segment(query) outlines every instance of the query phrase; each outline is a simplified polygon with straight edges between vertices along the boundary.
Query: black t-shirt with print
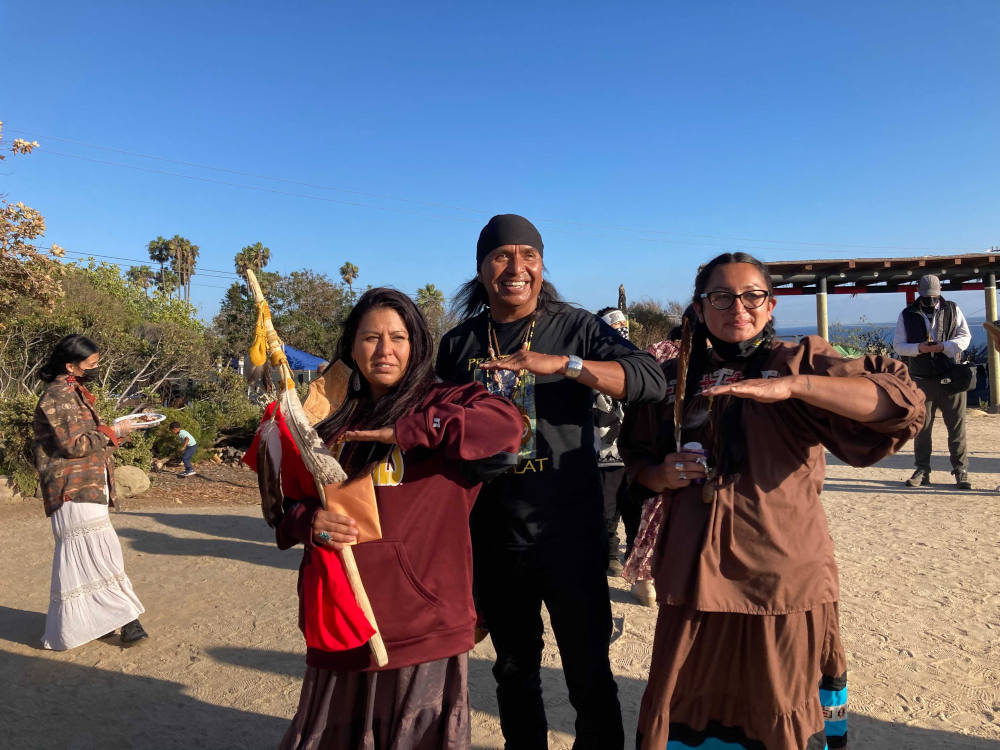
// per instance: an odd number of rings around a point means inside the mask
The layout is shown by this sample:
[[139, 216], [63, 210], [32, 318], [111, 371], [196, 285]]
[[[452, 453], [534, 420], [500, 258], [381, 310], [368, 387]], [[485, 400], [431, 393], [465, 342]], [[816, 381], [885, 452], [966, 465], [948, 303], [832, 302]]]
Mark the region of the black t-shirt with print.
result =
[[[478, 363], [488, 359], [488, 315], [485, 311], [447, 332], [440, 343], [436, 368], [441, 379], [460, 383], [477, 381], [512, 398], [525, 416], [525, 438], [518, 466], [483, 487], [473, 512], [473, 532], [479, 541], [488, 539], [503, 547], [529, 546], [553, 537], [576, 537], [604, 534], [603, 505], [595, 452], [593, 420], [593, 389], [562, 375], [535, 376], [527, 373], [519, 382], [516, 373], [495, 374], [478, 369]], [[663, 398], [665, 387], [662, 372], [652, 357], [636, 348], [595, 315], [563, 303], [550, 303], [536, 313], [530, 350], [548, 354], [576, 355], [585, 360], [617, 361], [626, 373], [626, 401], [633, 403], [655, 402]], [[507, 324], [493, 324], [500, 350], [505, 356], [519, 349], [532, 322], [530, 317]]]

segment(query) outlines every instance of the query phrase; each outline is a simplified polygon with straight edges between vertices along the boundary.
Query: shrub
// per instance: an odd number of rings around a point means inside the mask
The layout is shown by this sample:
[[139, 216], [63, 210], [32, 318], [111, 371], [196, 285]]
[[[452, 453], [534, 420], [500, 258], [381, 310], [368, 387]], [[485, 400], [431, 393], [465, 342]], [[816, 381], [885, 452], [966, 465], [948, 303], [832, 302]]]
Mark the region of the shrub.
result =
[[37, 474], [34, 468], [31, 447], [33, 432], [33, 416], [38, 397], [23, 393], [12, 395], [0, 401], [0, 472], [10, 476], [20, 491], [29, 496], [34, 495], [37, 485]]
[[847, 356], [860, 356], [871, 355], [887, 357], [893, 357], [892, 334], [891, 330], [884, 327], [871, 324], [862, 316], [858, 325], [847, 327], [839, 323], [831, 326], [829, 337], [830, 343], [839, 349]]
[[167, 419], [156, 428], [152, 436], [152, 452], [156, 457], [165, 458], [179, 456], [180, 440], [168, 427], [173, 422], [178, 422], [181, 427], [193, 435], [198, 444], [193, 460], [198, 461], [208, 459], [217, 437], [217, 433], [214, 423], [199, 421], [197, 403], [191, 402], [183, 409], [164, 408], [162, 411]]

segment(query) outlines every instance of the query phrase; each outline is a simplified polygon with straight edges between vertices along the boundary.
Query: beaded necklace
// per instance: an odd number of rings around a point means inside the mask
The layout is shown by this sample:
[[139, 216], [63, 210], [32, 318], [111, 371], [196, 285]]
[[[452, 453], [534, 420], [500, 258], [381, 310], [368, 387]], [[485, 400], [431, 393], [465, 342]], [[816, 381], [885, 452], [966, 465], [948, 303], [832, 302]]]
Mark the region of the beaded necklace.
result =
[[[492, 316], [487, 316], [488, 330], [488, 355], [491, 361], [497, 361], [509, 356], [502, 354], [497, 335], [493, 325]], [[525, 328], [518, 348], [524, 351], [530, 351], [534, 333], [536, 320], [533, 313], [530, 322]], [[514, 395], [520, 392], [527, 371], [522, 369], [518, 371], [517, 378], [509, 396], [512, 400]], [[502, 370], [494, 370], [491, 374], [498, 393], [503, 393], [504, 389]]]
[[[522, 421], [522, 451], [527, 450], [534, 433], [533, 406], [530, 414], [524, 391], [527, 369], [520, 369], [513, 384], [503, 382], [506, 374], [509, 378], [510, 371], [494, 370], [490, 373], [494, 386], [490, 390], [511, 400], [521, 413]], [[511, 356], [501, 354], [498, 338], [493, 325], [492, 316], [487, 316], [488, 334], [488, 356], [492, 362]], [[533, 312], [530, 323], [526, 327], [518, 347], [521, 351], [530, 351], [534, 333], [536, 319]]]

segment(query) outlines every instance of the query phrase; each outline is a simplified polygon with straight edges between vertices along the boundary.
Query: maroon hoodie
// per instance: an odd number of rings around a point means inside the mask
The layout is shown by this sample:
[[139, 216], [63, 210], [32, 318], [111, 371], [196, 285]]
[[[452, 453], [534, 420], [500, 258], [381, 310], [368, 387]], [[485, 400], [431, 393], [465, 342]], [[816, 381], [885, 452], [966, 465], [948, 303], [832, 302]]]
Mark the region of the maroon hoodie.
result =
[[[438, 382], [418, 408], [395, 423], [397, 444], [373, 475], [383, 539], [354, 545], [353, 552], [378, 625], [388, 650], [388, 670], [447, 657], [468, 651], [474, 646], [475, 612], [472, 597], [472, 563], [469, 516], [483, 479], [514, 465], [521, 441], [522, 419], [515, 405], [503, 398], [489, 395], [480, 384], [456, 385]], [[278, 544], [284, 548], [301, 541], [306, 547], [304, 557], [310, 554], [312, 518], [319, 505], [311, 498], [289, 509], [277, 528]], [[368, 646], [336, 653], [308, 647], [307, 665], [340, 671], [377, 670]]]

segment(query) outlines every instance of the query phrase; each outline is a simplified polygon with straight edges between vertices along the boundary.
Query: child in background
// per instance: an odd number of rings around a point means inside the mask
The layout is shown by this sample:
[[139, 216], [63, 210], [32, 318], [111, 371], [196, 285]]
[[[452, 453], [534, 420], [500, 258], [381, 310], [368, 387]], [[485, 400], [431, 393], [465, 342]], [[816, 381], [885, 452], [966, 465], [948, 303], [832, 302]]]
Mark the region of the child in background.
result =
[[191, 460], [196, 450], [197, 442], [191, 433], [181, 428], [181, 425], [177, 422], [172, 422], [169, 429], [180, 439], [183, 452], [182, 455], [182, 461], [186, 470], [179, 475], [182, 477], [194, 476], [195, 472]]

